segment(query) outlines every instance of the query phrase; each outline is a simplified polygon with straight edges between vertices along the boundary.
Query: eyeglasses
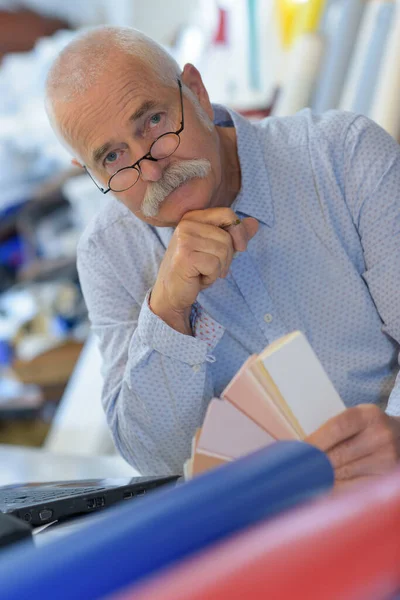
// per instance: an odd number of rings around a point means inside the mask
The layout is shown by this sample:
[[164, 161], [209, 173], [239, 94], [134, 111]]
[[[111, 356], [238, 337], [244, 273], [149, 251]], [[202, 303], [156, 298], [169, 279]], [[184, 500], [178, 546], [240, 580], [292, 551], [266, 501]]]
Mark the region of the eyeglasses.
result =
[[108, 180], [107, 189], [101, 188], [85, 166], [85, 170], [98, 189], [104, 194], [110, 191], [117, 192], [122, 192], [128, 190], [136, 184], [140, 176], [140, 164], [143, 160], [147, 160], [155, 162], [169, 157], [176, 151], [180, 144], [180, 135], [184, 128], [184, 116], [182, 86], [181, 82], [178, 78], [177, 82], [179, 87], [181, 110], [181, 121], [179, 129], [174, 132], [167, 132], [159, 136], [151, 145], [148, 153], [135, 162], [133, 165], [119, 169]]

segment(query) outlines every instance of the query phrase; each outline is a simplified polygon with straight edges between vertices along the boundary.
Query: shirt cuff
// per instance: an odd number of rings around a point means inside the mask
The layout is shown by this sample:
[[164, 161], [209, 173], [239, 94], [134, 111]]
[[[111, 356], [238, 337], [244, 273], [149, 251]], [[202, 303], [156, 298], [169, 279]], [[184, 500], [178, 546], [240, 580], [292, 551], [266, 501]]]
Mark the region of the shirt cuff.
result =
[[181, 333], [172, 328], [151, 311], [149, 304], [150, 290], [146, 296], [139, 315], [137, 332], [142, 343], [159, 353], [192, 366], [200, 364], [208, 360], [208, 347], [207, 342]]
[[210, 316], [198, 302], [195, 302], [192, 309], [191, 322], [192, 328], [195, 338], [206, 342], [209, 352], [213, 350], [220, 340], [223, 335], [225, 330], [223, 326]]
[[390, 416], [400, 417], [400, 380], [399, 376], [398, 376], [394, 387], [389, 397], [388, 404], [385, 412]]

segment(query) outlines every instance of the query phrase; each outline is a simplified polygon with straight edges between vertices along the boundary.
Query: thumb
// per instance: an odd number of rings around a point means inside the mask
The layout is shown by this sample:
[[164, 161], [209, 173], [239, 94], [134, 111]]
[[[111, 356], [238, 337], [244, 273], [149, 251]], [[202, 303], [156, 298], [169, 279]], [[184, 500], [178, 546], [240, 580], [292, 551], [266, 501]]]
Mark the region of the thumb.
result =
[[246, 217], [242, 222], [249, 240], [252, 239], [257, 232], [259, 227], [259, 223], [255, 218], [251, 217]]
[[234, 250], [237, 252], [244, 252], [247, 248], [248, 243], [252, 237], [256, 234], [259, 224], [255, 218], [247, 217], [242, 220], [238, 219], [237, 223], [234, 224], [225, 229], [232, 236]]

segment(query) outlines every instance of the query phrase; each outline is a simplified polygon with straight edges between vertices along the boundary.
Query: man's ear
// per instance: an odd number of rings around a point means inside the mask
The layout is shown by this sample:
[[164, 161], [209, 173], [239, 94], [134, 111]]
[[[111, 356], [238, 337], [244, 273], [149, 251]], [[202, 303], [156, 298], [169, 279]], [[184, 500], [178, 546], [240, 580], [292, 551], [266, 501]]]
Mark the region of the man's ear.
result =
[[79, 161], [74, 158], [74, 159], [71, 160], [71, 163], [72, 165], [82, 169], [84, 168], [83, 166]]
[[194, 65], [187, 63], [184, 67], [181, 77], [182, 82], [195, 94], [198, 99], [200, 104], [212, 121], [214, 117], [213, 108], [212, 108], [208, 93], [205, 87], [203, 82], [199, 71]]

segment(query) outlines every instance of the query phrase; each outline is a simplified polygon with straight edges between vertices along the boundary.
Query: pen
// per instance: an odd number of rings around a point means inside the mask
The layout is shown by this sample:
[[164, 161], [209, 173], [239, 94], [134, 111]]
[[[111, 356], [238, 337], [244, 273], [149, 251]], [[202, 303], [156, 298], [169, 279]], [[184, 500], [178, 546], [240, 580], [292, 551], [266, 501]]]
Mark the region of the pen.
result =
[[[239, 218], [237, 218], [237, 219], [228, 225], [220, 226], [223, 230], [228, 231], [231, 227], [239, 225], [241, 223], [241, 219]], [[240, 253], [239, 251], [235, 251], [233, 254], [233, 259], [235, 259]]]

